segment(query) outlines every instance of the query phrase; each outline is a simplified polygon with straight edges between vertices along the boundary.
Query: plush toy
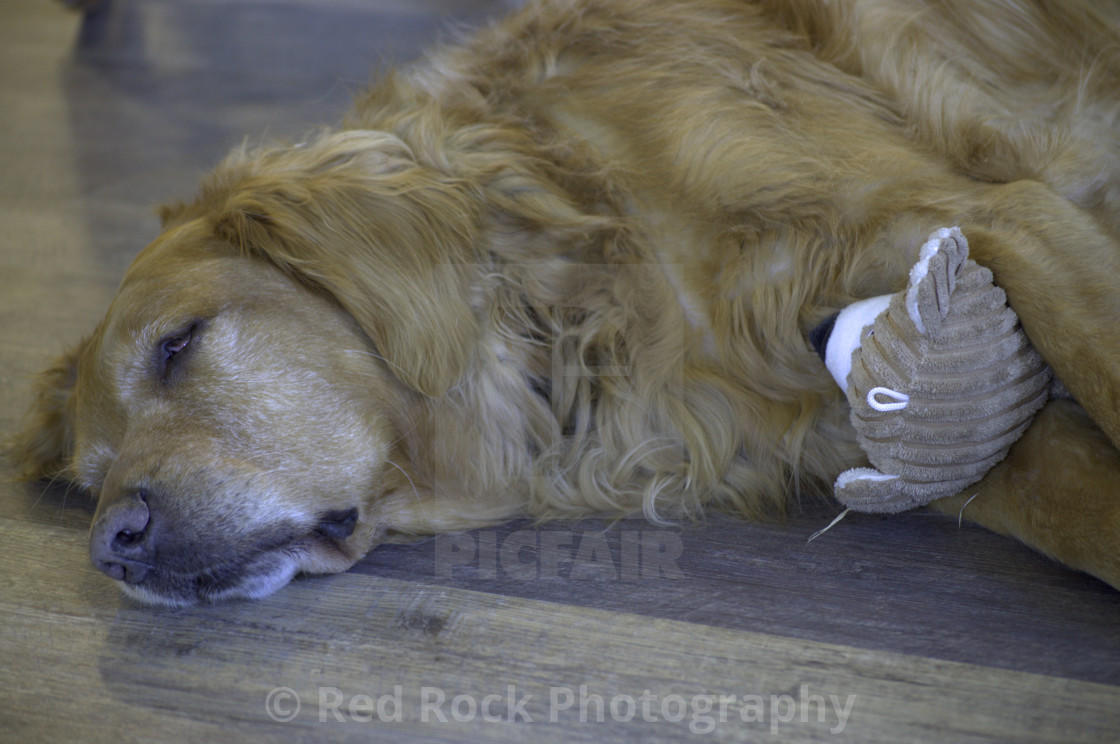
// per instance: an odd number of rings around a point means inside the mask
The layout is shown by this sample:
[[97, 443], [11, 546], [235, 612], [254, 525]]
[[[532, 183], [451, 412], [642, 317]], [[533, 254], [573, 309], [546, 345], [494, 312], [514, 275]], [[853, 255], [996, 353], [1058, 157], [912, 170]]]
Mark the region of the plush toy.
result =
[[851, 403], [851, 420], [873, 468], [858, 468], [842, 473], [835, 484], [835, 496], [846, 506], [855, 511], [897, 513], [961, 491], [981, 479], [1007, 452], [1046, 401], [1052, 373], [1028, 341], [1002, 290], [994, 286], [991, 272], [969, 259], [967, 242], [958, 228], [937, 230], [921, 249], [919, 262], [912, 268], [906, 291], [853, 304], [813, 334], [813, 342]]

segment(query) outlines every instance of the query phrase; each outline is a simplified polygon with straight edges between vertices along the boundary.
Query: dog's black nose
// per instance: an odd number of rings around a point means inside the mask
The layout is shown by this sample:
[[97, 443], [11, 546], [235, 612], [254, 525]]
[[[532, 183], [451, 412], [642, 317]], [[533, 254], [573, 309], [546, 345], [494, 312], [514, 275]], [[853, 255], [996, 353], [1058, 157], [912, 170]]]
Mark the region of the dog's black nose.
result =
[[90, 539], [90, 556], [95, 566], [113, 579], [135, 584], [144, 581], [152, 565], [152, 542], [150, 538], [151, 514], [144, 491], [133, 491], [107, 505], [92, 527]]
[[359, 515], [357, 507], [346, 510], [337, 510], [325, 512], [322, 516], [320, 523], [316, 530], [319, 534], [337, 540], [343, 540], [351, 536], [355, 530]]

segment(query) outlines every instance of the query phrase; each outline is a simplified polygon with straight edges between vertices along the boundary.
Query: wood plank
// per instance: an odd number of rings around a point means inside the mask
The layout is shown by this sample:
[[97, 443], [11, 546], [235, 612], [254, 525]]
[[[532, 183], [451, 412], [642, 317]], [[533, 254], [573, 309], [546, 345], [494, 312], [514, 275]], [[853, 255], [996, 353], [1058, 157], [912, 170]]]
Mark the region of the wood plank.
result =
[[[768, 632], [789, 636], [1116, 684], [1120, 683], [1120, 595], [1097, 580], [1070, 571], [1012, 541], [938, 515], [916, 513], [887, 518], [855, 516], [811, 543], [806, 538], [831, 520], [832, 512], [817, 510], [780, 524], [755, 524], [713, 514], [705, 523], [666, 530], [637, 520], [625, 520], [603, 534], [603, 523], [592, 521], [546, 525], [536, 537], [525, 521], [460, 537], [441, 537], [416, 545], [379, 547], [353, 570], [366, 574], [697, 622], [705, 625]], [[672, 549], [674, 574], [662, 570], [655, 553], [651, 565], [642, 565], [641, 540]], [[630, 580], [622, 575], [627, 560], [653, 570]], [[517, 557], [502, 548], [525, 544]], [[610, 551], [604, 558], [593, 553], [600, 544]]]
[[[343, 742], [391, 732], [395, 737], [440, 740], [560, 741], [582, 736], [595, 741], [682, 739], [711, 723], [714, 740], [750, 740], [773, 733], [782, 741], [906, 741], [1107, 741], [1120, 739], [1120, 710], [1115, 687], [726, 629], [352, 574], [302, 581], [267, 600], [179, 610], [137, 608], [111, 591], [93, 571], [74, 559], [83, 537], [73, 531], [0, 520], [3, 642], [0, 654], [5, 671], [0, 728], [42, 740], [147, 741], [153, 731], [168, 741], [235, 735], [239, 740], [326, 737]], [[400, 721], [365, 720], [362, 697], [395, 696], [399, 684]], [[292, 721], [271, 721], [265, 703], [277, 688], [289, 688], [302, 704]], [[580, 686], [606, 703], [600, 724], [594, 702], [580, 722]], [[484, 721], [478, 707], [487, 695], [496, 695], [486, 712], [503, 721]], [[295, 711], [274, 694], [275, 714]], [[724, 721], [720, 718], [718, 697], [725, 696]], [[633, 699], [634, 718], [624, 719]], [[43, 556], [43, 543], [56, 549]]]

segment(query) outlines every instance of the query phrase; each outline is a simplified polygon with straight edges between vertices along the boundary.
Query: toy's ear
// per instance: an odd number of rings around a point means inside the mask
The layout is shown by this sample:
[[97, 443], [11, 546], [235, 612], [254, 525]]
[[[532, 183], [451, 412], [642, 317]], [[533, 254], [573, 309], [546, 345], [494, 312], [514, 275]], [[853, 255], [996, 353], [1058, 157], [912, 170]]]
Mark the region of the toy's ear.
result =
[[22, 428], [10, 443], [9, 454], [13, 460], [18, 478], [27, 481], [57, 477], [68, 468], [73, 451], [74, 389], [77, 377], [78, 359], [87, 342], [83, 342], [59, 358], [39, 375], [36, 386], [36, 395], [31, 407], [25, 416]]
[[480, 328], [471, 304], [469, 287], [475, 267], [475, 242], [480, 206], [463, 185], [415, 162], [406, 146], [392, 135], [367, 131], [351, 131], [330, 135], [307, 146], [255, 153], [227, 166], [216, 187], [224, 193], [214, 221], [217, 235], [252, 255], [263, 257], [304, 283], [329, 292], [357, 321], [397, 376], [409, 386], [429, 396], [440, 396], [457, 382], [466, 369]]

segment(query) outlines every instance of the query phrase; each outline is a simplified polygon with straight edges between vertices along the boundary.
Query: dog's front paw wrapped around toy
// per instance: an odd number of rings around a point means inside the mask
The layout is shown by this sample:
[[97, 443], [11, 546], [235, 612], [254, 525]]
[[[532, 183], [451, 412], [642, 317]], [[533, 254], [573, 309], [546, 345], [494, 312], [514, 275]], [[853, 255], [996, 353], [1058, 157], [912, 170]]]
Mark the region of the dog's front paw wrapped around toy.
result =
[[834, 488], [837, 499], [856, 511], [896, 513], [957, 493], [980, 480], [1008, 451], [1047, 400], [1052, 373], [1028, 341], [1003, 291], [994, 285], [991, 272], [969, 259], [967, 242], [958, 228], [937, 230], [922, 248], [919, 261], [912, 269], [906, 291], [854, 304], [836, 317], [822, 355], [834, 377], [846, 391], [859, 441], [873, 467], [849, 470], [839, 476]]

